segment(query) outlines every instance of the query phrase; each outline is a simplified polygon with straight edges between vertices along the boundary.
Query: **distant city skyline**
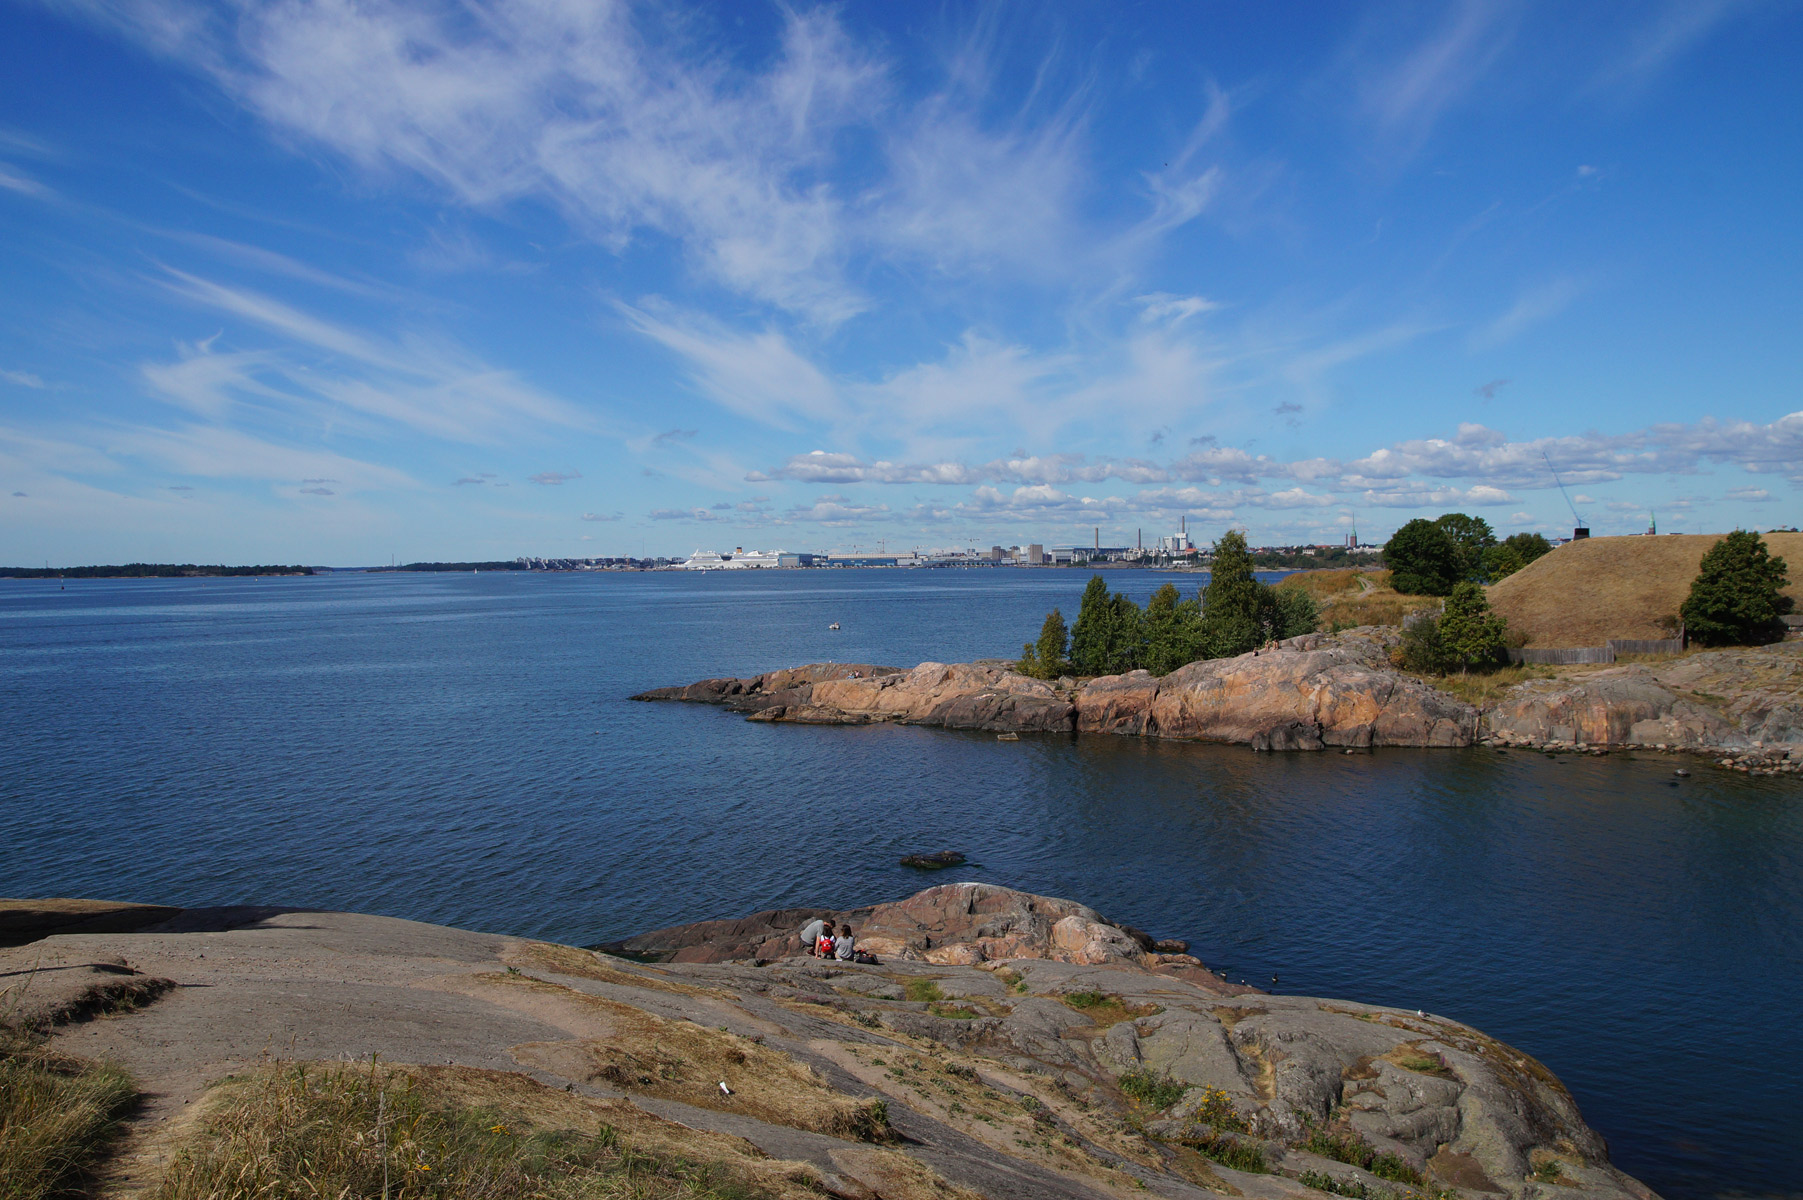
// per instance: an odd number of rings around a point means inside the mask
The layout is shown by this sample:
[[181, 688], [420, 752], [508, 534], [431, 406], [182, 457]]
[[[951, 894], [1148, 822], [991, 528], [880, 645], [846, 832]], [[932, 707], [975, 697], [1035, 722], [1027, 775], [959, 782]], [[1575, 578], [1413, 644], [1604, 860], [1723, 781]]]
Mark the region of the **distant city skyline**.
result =
[[1796, 6], [1713, 0], [1559, 9], [1513, 0], [1316, 6], [1307, 13], [1256, 6], [686, 6], [498, 0], [198, 4], [161, 0], [0, 0], [0, 505], [0, 566], [138, 561], [355, 563], [686, 554], [736, 545], [807, 550], [1087, 543], [1188, 533], [1202, 547], [1233, 527], [1260, 545], [1381, 541], [1409, 518], [1465, 510], [1508, 532], [1568, 535], [1574, 520], [1552, 472], [1596, 535], [1795, 525], [1803, 467], [1803, 205], [1803, 14]]

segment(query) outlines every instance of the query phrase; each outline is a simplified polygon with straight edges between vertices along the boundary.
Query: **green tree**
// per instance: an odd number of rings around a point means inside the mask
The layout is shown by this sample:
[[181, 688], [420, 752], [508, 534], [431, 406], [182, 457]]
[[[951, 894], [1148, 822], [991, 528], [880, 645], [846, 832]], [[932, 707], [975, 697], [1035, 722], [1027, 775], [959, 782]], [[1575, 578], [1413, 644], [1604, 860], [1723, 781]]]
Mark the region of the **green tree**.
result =
[[1106, 584], [1101, 575], [1093, 575], [1082, 595], [1078, 615], [1071, 632], [1070, 659], [1073, 670], [1080, 675], [1097, 675], [1106, 673], [1107, 649], [1113, 617], [1113, 610]]
[[1454, 585], [1438, 622], [1438, 634], [1447, 663], [1458, 667], [1461, 671], [1495, 666], [1505, 658], [1506, 620], [1491, 610], [1482, 587], [1468, 580]]
[[1162, 676], [1200, 658], [1203, 650], [1199, 600], [1184, 601], [1174, 584], [1166, 583], [1150, 598], [1143, 617], [1144, 646], [1142, 664], [1152, 674]]
[[1404, 669], [1421, 674], [1446, 674], [1452, 665], [1441, 634], [1439, 619], [1431, 615], [1420, 615], [1414, 621], [1405, 623], [1400, 643], [1393, 660]]
[[1396, 531], [1384, 547], [1385, 564], [1392, 572], [1391, 585], [1399, 594], [1446, 595], [1461, 576], [1463, 567], [1459, 548], [1445, 529], [1435, 522], [1417, 518], [1408, 522]]
[[1436, 519], [1434, 524], [1443, 530], [1452, 542], [1457, 552], [1459, 564], [1459, 578], [1480, 582], [1486, 579], [1486, 552], [1498, 544], [1491, 526], [1484, 519], [1461, 513], [1446, 513]]
[[1762, 538], [1753, 531], [1736, 531], [1728, 534], [1705, 554], [1687, 599], [1680, 610], [1687, 636], [1706, 645], [1759, 644], [1780, 640], [1785, 633], [1779, 618], [1792, 610], [1792, 600], [1780, 592], [1787, 580], [1787, 567], [1783, 558], [1771, 556]]
[[1112, 596], [1113, 613], [1105, 658], [1109, 674], [1120, 674], [1139, 668], [1143, 663], [1145, 640], [1143, 614], [1137, 604], [1124, 594]]
[[1016, 665], [1018, 672], [1040, 679], [1055, 679], [1067, 672], [1070, 665], [1066, 659], [1067, 645], [1067, 627], [1059, 609], [1055, 608], [1047, 616], [1037, 641], [1023, 645], [1023, 656]]
[[1287, 587], [1280, 585], [1272, 590], [1276, 604], [1277, 622], [1276, 636], [1281, 640], [1317, 631], [1320, 620], [1319, 607], [1314, 597], [1300, 586]]
[[1278, 625], [1276, 601], [1270, 588], [1256, 579], [1244, 535], [1230, 530], [1215, 545], [1210, 580], [1203, 593], [1201, 626], [1203, 651], [1210, 658], [1234, 656], [1256, 648], [1276, 632]]
[[1485, 552], [1486, 577], [1492, 582], [1505, 578], [1526, 566], [1552, 550], [1552, 545], [1539, 533], [1522, 532], [1511, 535]]

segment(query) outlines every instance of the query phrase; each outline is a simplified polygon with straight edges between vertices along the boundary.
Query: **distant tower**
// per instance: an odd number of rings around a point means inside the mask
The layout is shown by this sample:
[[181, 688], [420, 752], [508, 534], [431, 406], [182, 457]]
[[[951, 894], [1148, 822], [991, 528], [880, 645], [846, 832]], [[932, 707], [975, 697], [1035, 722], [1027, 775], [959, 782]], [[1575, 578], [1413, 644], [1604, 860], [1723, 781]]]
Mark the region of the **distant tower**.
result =
[[1656, 514], [1649, 512], [1649, 528], [1647, 532], [1648, 536], [1657, 536]]

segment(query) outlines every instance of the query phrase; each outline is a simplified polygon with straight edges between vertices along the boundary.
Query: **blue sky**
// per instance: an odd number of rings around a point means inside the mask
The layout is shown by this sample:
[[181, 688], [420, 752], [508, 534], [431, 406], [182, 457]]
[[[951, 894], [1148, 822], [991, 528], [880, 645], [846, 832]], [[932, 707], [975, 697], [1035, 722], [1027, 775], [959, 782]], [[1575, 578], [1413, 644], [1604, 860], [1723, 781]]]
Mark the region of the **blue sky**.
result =
[[689, 551], [699, 546], [831, 549], [1109, 541], [1243, 527], [1255, 543], [1382, 538], [1408, 518], [1461, 508], [1507, 531], [1569, 529], [1548, 457], [1597, 533], [1716, 530], [1795, 523], [1803, 457], [1803, 74], [1803, 12], [1796, 3], [1123, 4], [680, 6], [565, 0], [294, 0], [203, 5], [150, 0], [0, 0], [0, 563], [148, 560], [360, 562]]

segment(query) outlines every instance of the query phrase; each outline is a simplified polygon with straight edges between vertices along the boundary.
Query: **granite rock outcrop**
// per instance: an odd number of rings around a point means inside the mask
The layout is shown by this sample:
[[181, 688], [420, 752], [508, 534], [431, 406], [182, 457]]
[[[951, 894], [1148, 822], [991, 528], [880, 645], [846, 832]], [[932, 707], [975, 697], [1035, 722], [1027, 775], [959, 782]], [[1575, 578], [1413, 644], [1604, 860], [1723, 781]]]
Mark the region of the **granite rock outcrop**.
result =
[[862, 664], [816, 664], [740, 679], [717, 679], [642, 693], [633, 699], [716, 703], [758, 720], [830, 723], [888, 721], [1002, 733], [1053, 732], [1103, 733], [1242, 743], [1273, 750], [1337, 747], [1470, 745], [1478, 731], [1476, 709], [1388, 666], [1386, 641], [1372, 630], [1339, 635], [1306, 634], [1260, 652], [1194, 663], [1161, 677], [1140, 671], [1063, 685], [1029, 678], [1000, 663], [949, 664], [923, 663], [910, 670]]

